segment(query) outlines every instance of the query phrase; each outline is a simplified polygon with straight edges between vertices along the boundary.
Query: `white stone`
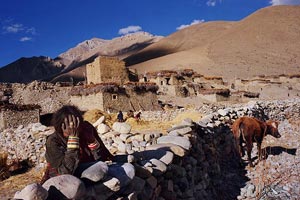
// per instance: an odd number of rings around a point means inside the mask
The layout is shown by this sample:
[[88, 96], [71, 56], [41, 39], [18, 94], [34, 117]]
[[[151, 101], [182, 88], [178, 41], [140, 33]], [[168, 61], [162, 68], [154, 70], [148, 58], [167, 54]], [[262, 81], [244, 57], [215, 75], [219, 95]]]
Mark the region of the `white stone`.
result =
[[120, 189], [120, 180], [116, 179], [118, 178], [113, 177], [108, 180], [104, 182], [103, 181], [103, 185], [104, 185], [110, 189], [111, 190], [116, 192], [117, 191]]
[[135, 175], [135, 170], [133, 165], [129, 163], [125, 163], [122, 165], [115, 163], [110, 165], [109, 166], [108, 175], [117, 178], [120, 182], [120, 186], [123, 187], [127, 185], [132, 180]]
[[97, 131], [99, 134], [103, 134], [109, 132], [110, 129], [109, 126], [108, 126], [105, 124], [102, 123], [97, 126]]
[[158, 137], [157, 142], [158, 144], [167, 143], [172, 143], [178, 145], [187, 150], [189, 150], [191, 148], [191, 144], [189, 140], [190, 139], [184, 138], [186, 137], [174, 136], [163, 136], [159, 138]]
[[122, 134], [122, 133], [126, 134], [130, 133], [131, 129], [131, 125], [127, 124], [128, 123], [115, 122], [112, 127], [114, 131], [116, 131]]
[[176, 155], [180, 157], [182, 157], [186, 155], [187, 153], [188, 152], [181, 147], [177, 145], [170, 143], [161, 143], [163, 144], [158, 144], [150, 145], [146, 147], [146, 150], [155, 150], [159, 149], [167, 151], [171, 151], [172, 152]]
[[104, 122], [105, 118], [104, 114], [103, 116], [102, 116], [94, 123], [93, 124], [94, 127], [96, 127]]
[[65, 196], [69, 199], [80, 199], [84, 194], [85, 196], [86, 189], [84, 184], [81, 180], [74, 176], [70, 175], [61, 175], [54, 177], [47, 180], [43, 185], [43, 187], [47, 190], [49, 190], [50, 186], [53, 186], [58, 190]]
[[126, 153], [126, 144], [125, 144], [121, 142], [119, 142], [117, 147], [118, 151], [122, 153]]
[[175, 134], [180, 135], [184, 135], [189, 133], [192, 132], [192, 128], [190, 127], [185, 127], [181, 128], [170, 131], [168, 135], [177, 135]]
[[163, 173], [166, 172], [167, 168], [167, 166], [161, 161], [157, 159], [151, 159], [150, 162], [152, 164], [152, 168], [155, 169], [156, 169], [161, 172]]
[[121, 140], [125, 142], [130, 135], [129, 134], [121, 133], [123, 134], [119, 134], [121, 135], [119, 136]]
[[83, 171], [81, 175], [81, 178], [86, 178], [90, 180], [95, 182], [99, 181], [104, 178], [108, 171], [108, 167], [106, 163], [101, 161], [100, 161], [96, 163]]
[[39, 184], [35, 183], [28, 185], [23, 189], [22, 190], [15, 193], [14, 198], [15, 199], [32, 200], [46, 200], [48, 196], [48, 191]]

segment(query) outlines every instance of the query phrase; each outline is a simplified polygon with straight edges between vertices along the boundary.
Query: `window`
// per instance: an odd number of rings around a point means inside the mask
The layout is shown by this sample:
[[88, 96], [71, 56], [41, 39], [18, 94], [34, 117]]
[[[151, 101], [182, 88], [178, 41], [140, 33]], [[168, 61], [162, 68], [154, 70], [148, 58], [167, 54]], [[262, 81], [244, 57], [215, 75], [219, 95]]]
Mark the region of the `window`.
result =
[[117, 100], [118, 98], [117, 94], [112, 94], [112, 100]]

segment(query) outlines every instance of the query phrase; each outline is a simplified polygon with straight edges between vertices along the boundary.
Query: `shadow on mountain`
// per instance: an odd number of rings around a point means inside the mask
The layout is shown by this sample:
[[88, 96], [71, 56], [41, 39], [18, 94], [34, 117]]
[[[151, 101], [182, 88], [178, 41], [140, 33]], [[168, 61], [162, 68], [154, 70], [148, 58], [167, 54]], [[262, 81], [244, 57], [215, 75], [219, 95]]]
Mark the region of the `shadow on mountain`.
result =
[[160, 49], [153, 49], [145, 51], [140, 52], [136, 54], [129, 56], [123, 60], [126, 62], [126, 66], [129, 66], [137, 64], [143, 62], [160, 57], [173, 53], [174, 52], [168, 49], [164, 49], [162, 48]]
[[1, 68], [0, 69], [0, 82], [8, 82], [27, 83], [31, 82], [34, 80], [40, 80], [45, 78], [46, 77], [50, 77], [55, 75], [56, 74], [60, 73], [64, 66], [60, 63], [48, 57], [40, 56], [41, 57], [21, 58], [14, 62]]

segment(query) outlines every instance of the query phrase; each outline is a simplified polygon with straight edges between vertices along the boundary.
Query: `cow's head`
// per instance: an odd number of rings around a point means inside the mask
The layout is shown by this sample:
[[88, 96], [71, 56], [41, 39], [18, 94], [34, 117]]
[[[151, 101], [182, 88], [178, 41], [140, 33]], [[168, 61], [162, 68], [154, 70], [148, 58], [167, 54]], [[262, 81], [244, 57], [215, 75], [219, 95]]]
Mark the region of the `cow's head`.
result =
[[266, 120], [267, 129], [267, 133], [265, 133], [271, 135], [276, 138], [280, 138], [281, 136], [278, 131], [278, 127], [279, 123], [277, 121], [269, 120], [267, 122]]

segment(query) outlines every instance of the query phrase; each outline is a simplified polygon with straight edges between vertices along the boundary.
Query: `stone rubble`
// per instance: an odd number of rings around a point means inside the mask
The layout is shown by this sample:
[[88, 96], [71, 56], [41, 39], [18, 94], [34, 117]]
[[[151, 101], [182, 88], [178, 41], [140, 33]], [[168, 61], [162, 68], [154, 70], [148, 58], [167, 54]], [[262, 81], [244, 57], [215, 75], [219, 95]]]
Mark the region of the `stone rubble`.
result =
[[[128, 124], [122, 123], [115, 124], [113, 129], [101, 131], [99, 135], [109, 150], [116, 155], [117, 162], [101, 164], [90, 170], [104, 169], [107, 164], [107, 170], [102, 170], [98, 177], [91, 178], [92, 172], [87, 171], [84, 176], [88, 177], [92, 180], [100, 180], [91, 185], [75, 177], [68, 175], [52, 178], [42, 185], [35, 183], [29, 185], [15, 194], [15, 199], [22, 197], [26, 199], [46, 199], [45, 188], [48, 196], [53, 196], [58, 191], [67, 198], [80, 199], [154, 199], [167, 200], [180, 199], [184, 200], [205, 199], [254, 199], [258, 197], [262, 199], [274, 198], [285, 199], [300, 199], [300, 184], [299, 180], [300, 160], [299, 150], [300, 142], [293, 139], [299, 138], [300, 122], [296, 124], [300, 114], [300, 99], [282, 101], [252, 102], [241, 105], [223, 106], [204, 106], [196, 109], [200, 115], [207, 114], [198, 122], [187, 119], [169, 129], [166, 134], [158, 133], [132, 133]], [[289, 147], [295, 149], [294, 155], [288, 151], [284, 151], [279, 154], [269, 154], [267, 159], [259, 163], [252, 169], [247, 168], [247, 174], [240, 166], [233, 153], [233, 142], [230, 128], [230, 124], [237, 118], [245, 115], [254, 116], [260, 119], [275, 119], [280, 121], [279, 131]], [[9, 153], [9, 159], [28, 159], [35, 167], [43, 169], [45, 165], [45, 146], [46, 136], [53, 132], [53, 128], [44, 126], [38, 123], [15, 129], [6, 129], [0, 133], [0, 149]], [[143, 119], [171, 120], [177, 114], [185, 110], [180, 109], [168, 114], [157, 112], [143, 112]], [[71, 182], [74, 186], [61, 188], [63, 182]], [[275, 139], [270, 138], [265, 141], [274, 144]], [[285, 169], [289, 171], [288, 177], [281, 176], [286, 173]], [[97, 128], [102, 125], [103, 121], [97, 124]], [[253, 152], [253, 157], [257, 152]]]

